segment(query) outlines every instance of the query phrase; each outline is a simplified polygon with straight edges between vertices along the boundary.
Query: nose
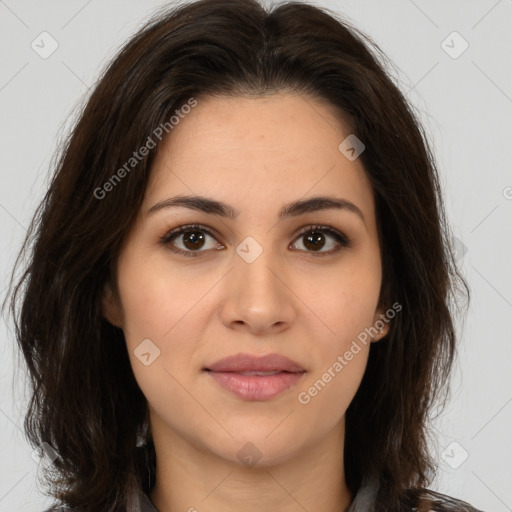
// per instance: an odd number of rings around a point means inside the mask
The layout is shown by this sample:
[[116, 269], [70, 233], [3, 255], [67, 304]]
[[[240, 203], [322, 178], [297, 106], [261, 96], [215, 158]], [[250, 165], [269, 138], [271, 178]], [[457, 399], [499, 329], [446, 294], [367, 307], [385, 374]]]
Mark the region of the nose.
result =
[[233, 267], [226, 277], [225, 295], [221, 307], [221, 317], [224, 324], [229, 328], [261, 335], [267, 333], [275, 334], [289, 328], [293, 321], [296, 309], [294, 304], [297, 299], [287, 278], [287, 273], [283, 266], [278, 263], [269, 249], [264, 251], [251, 262], [236, 254], [234, 258]]

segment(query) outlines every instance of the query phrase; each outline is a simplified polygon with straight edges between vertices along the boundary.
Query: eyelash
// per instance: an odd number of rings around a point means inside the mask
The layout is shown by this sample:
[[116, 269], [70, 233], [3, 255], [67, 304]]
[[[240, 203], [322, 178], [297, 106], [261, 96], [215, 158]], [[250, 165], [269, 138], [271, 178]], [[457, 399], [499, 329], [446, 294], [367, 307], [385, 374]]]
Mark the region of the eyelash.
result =
[[[189, 257], [197, 257], [200, 253], [208, 251], [185, 251], [174, 246], [170, 242], [179, 235], [195, 230], [204, 232], [213, 238], [216, 236], [205, 225], [197, 224], [193, 225], [188, 225], [180, 226], [160, 237], [160, 243], [172, 252]], [[349, 248], [352, 244], [350, 240], [342, 233], [329, 226], [321, 225], [312, 225], [302, 229], [295, 239], [298, 239], [308, 233], [315, 232], [326, 233], [330, 235], [338, 242], [339, 246], [335, 249], [325, 252], [318, 252], [304, 251], [314, 257], [328, 256], [340, 251], [344, 248]]]

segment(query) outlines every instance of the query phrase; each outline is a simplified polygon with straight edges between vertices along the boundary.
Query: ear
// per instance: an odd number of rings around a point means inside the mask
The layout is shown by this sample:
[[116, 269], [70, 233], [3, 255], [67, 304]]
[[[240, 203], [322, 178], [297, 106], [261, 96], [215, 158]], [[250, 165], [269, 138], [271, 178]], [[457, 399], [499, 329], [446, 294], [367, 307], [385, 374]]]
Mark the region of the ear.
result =
[[113, 292], [111, 284], [107, 282], [104, 287], [102, 298], [102, 313], [105, 319], [113, 325], [117, 327], [122, 328], [122, 321], [121, 308], [117, 299]]
[[372, 342], [380, 341], [383, 338], [389, 333], [390, 327], [390, 320], [384, 313], [382, 309], [377, 309], [374, 317], [373, 324], [372, 324], [377, 333], [372, 339]]

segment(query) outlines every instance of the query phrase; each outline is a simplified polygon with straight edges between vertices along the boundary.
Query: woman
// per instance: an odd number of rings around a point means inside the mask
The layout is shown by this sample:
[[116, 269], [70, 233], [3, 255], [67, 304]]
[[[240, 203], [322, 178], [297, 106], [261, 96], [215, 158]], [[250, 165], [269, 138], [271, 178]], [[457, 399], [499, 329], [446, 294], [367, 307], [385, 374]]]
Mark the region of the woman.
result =
[[[31, 226], [23, 251], [35, 235], [30, 263], [16, 287], [11, 306], [34, 391], [24, 425], [30, 440], [51, 458], [47, 475], [53, 494], [68, 510], [172, 512], [176, 510], [383, 511], [475, 511], [470, 505], [427, 489], [436, 469], [427, 449], [429, 411], [446, 388], [455, 352], [455, 334], [450, 306], [456, 291], [470, 293], [453, 260], [435, 162], [415, 114], [385, 72], [377, 46], [329, 12], [302, 3], [284, 3], [268, 12], [254, 0], [199, 1], [161, 12], [120, 51], [95, 88], [61, 154], [53, 180]], [[20, 309], [14, 303], [24, 285]]]

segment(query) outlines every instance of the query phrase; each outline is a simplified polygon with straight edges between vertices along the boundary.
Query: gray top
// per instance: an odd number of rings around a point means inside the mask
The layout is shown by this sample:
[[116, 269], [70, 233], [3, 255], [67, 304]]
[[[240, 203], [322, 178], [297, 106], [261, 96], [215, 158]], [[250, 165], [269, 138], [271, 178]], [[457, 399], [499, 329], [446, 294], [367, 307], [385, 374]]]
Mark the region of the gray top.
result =
[[142, 493], [141, 496], [141, 512], [158, 512], [156, 508], [146, 493]]

